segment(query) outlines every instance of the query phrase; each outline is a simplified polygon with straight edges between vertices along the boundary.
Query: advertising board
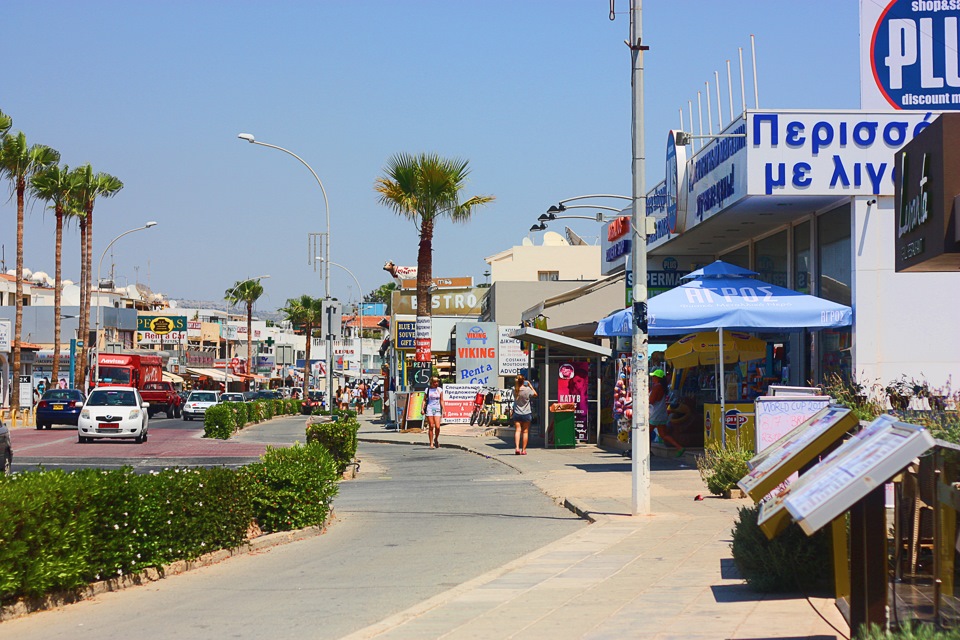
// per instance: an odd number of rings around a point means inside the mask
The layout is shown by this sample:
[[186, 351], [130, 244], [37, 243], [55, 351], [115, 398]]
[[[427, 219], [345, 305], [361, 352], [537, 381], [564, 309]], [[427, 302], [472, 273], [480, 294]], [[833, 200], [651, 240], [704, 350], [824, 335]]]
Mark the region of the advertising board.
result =
[[479, 385], [448, 384], [443, 386], [443, 410], [442, 423], [468, 424], [474, 408], [475, 397], [480, 387]]
[[510, 327], [502, 326], [498, 328], [499, 338], [499, 349], [498, 353], [499, 361], [499, 369], [498, 374], [501, 376], [515, 376], [520, 374], [522, 369], [528, 368], [528, 356], [523, 350], [521, 342], [511, 337], [521, 329], [518, 327]]
[[456, 326], [456, 352], [457, 384], [464, 384], [489, 386], [494, 384], [499, 370], [498, 354], [499, 340], [498, 328], [496, 323], [483, 322], [458, 322]]
[[188, 332], [187, 316], [143, 315], [138, 315], [137, 322], [137, 342], [142, 345], [162, 344], [181, 345], [186, 343]]
[[862, 109], [927, 110], [960, 110], [960, 74], [958, 65], [960, 2], [952, 0], [860, 0], [860, 84]]
[[0, 352], [10, 352], [12, 348], [12, 322], [8, 319], [0, 319]]

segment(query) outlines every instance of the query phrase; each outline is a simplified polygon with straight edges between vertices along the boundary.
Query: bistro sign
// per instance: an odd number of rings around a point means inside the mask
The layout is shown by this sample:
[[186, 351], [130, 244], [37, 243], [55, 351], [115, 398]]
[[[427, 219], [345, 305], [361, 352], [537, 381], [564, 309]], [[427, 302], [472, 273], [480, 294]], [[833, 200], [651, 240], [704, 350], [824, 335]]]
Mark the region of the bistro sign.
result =
[[960, 243], [957, 239], [956, 198], [960, 193], [960, 114], [943, 114], [896, 155], [895, 224], [895, 271], [954, 271], [960, 268]]

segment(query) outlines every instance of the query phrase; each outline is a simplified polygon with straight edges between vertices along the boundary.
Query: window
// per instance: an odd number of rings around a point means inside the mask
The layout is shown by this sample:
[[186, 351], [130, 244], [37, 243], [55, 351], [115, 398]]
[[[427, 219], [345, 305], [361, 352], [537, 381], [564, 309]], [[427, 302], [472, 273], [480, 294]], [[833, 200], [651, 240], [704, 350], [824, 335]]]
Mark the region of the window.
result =
[[783, 287], [787, 287], [788, 264], [787, 259], [787, 232], [785, 230], [760, 240], [756, 241], [754, 248], [755, 263], [754, 270], [758, 272], [760, 280]]
[[538, 271], [538, 281], [559, 281], [559, 271]]
[[750, 253], [749, 249], [749, 245], [745, 245], [728, 253], [721, 255], [720, 259], [731, 264], [747, 269], [750, 269], [749, 258]]
[[794, 245], [794, 278], [793, 289], [799, 292], [807, 294], [810, 294], [811, 271], [810, 222], [806, 221], [794, 227], [793, 243]]

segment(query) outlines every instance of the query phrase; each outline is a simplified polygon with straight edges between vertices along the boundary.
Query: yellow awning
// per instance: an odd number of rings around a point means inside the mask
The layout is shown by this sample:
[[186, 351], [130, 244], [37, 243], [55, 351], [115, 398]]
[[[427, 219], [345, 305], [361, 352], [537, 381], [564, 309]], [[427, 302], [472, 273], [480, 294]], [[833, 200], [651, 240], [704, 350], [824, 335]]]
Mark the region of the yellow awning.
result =
[[180, 376], [171, 372], [163, 371], [162, 374], [162, 379], [176, 384], [184, 384], [185, 380]]

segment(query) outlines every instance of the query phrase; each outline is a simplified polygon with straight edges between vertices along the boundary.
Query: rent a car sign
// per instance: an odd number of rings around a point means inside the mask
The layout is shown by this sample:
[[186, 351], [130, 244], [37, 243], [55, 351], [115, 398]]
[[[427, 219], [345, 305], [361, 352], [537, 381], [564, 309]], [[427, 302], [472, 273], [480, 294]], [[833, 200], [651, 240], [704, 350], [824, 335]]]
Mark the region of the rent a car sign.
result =
[[498, 374], [498, 351], [499, 335], [496, 323], [482, 322], [462, 322], [456, 324], [456, 351], [457, 383], [475, 385], [493, 385]]

